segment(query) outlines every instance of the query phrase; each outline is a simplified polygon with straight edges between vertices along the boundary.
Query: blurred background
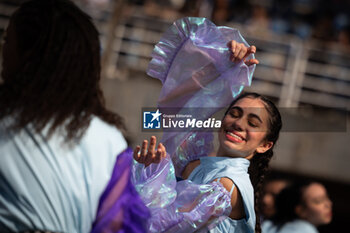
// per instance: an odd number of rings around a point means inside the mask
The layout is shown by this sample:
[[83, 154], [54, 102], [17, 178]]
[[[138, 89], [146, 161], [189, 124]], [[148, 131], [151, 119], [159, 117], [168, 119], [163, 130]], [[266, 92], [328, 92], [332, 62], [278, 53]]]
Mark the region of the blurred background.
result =
[[[346, 0], [189, 0], [164, 0], [160, 1], [144, 0], [74, 0], [81, 8], [91, 15], [100, 33], [102, 49], [102, 84], [108, 108], [120, 114], [124, 119], [127, 126], [132, 147], [153, 134], [141, 131], [141, 112], [143, 107], [155, 107], [161, 87], [160, 81], [148, 77], [145, 72], [154, 46], [168, 27], [177, 19], [187, 16], [207, 17], [217, 25], [238, 28], [249, 44], [254, 44], [257, 48], [256, 56], [260, 62], [256, 69], [251, 87], [245, 90], [261, 93], [273, 99], [284, 114], [285, 127], [276, 148], [275, 157], [272, 162], [272, 175], [297, 179], [310, 178], [322, 182], [326, 187], [333, 202], [334, 214], [332, 224], [319, 228], [321, 232], [344, 232], [350, 213], [350, 135], [349, 126], [350, 118], [348, 113], [350, 109], [350, 1]], [[0, 36], [4, 32], [11, 14], [23, 0], [0, 0]], [[301, 113], [294, 113], [293, 109], [304, 109]]]

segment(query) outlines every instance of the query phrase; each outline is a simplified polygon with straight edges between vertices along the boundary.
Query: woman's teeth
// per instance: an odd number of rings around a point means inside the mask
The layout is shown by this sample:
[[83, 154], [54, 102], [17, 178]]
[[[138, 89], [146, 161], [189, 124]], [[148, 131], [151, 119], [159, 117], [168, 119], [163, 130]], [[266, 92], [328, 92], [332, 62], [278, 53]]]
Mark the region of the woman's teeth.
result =
[[230, 132], [227, 132], [227, 134], [240, 140], [244, 140], [244, 139], [237, 135]]

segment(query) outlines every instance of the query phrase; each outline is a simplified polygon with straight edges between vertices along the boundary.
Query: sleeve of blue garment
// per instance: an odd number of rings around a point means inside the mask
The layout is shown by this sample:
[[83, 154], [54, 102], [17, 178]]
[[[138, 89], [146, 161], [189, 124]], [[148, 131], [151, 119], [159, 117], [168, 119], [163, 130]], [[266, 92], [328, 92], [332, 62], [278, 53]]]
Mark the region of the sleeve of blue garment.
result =
[[209, 221], [214, 222], [224, 216], [228, 216], [231, 211], [231, 201], [229, 192], [218, 182], [213, 182], [209, 184], [196, 184], [188, 180], [176, 182], [174, 170], [170, 157], [168, 156], [158, 164], [152, 164], [145, 168], [144, 165], [134, 162], [133, 171], [133, 182], [143, 201], [149, 209], [151, 213], [151, 217], [148, 221], [147, 230], [152, 233], [165, 232], [187, 233], [194, 232], [206, 226]]

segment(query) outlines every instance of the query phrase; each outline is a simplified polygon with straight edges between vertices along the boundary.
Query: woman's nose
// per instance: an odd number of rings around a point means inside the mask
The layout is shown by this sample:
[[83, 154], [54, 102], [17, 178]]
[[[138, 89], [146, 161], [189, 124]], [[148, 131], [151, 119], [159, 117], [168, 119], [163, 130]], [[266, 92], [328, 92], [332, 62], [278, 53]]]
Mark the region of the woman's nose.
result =
[[239, 118], [235, 120], [232, 124], [233, 124], [233, 128], [238, 131], [243, 131], [244, 129], [244, 123], [242, 118]]
[[329, 206], [332, 207], [333, 203], [330, 199], [329, 202]]
[[329, 198], [326, 202], [326, 206], [330, 208], [332, 208], [333, 203], [332, 202]]

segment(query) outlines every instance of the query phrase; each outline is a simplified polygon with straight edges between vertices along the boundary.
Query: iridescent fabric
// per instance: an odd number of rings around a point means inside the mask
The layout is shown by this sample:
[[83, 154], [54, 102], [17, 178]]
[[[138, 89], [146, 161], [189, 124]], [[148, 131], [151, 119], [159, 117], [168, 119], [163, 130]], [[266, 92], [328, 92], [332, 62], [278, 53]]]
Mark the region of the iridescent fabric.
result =
[[[241, 91], [244, 86], [250, 85], [252, 76], [255, 66], [247, 67], [243, 61], [236, 65], [229, 60], [230, 54], [227, 44], [231, 39], [248, 45], [236, 29], [224, 27], [217, 27], [207, 19], [201, 18], [185, 18], [175, 22], [156, 45], [148, 71], [149, 75], [160, 80], [163, 85], [158, 101], [158, 105], [162, 113], [166, 112], [168, 108], [177, 108], [179, 113], [192, 114], [196, 116], [198, 120], [204, 120], [211, 116], [219, 109], [228, 105]], [[175, 175], [179, 176], [188, 162], [208, 155], [212, 150], [213, 135], [209, 132], [176, 132], [164, 131], [162, 140], [169, 155], [158, 164], [152, 164], [146, 168], [142, 164], [134, 163], [133, 170], [133, 182], [142, 199], [151, 212], [151, 217], [148, 223], [148, 232], [205, 232], [217, 229], [218, 225], [225, 222], [231, 210], [231, 198], [229, 193], [219, 182], [195, 183], [189, 180], [177, 182]], [[189, 109], [193, 108], [193, 113], [183, 112], [184, 108]], [[252, 55], [246, 59], [254, 58]]]
[[[176, 174], [177, 177], [181, 177], [181, 174], [185, 166], [191, 161], [199, 159], [199, 158], [208, 156], [213, 150], [213, 141], [214, 135], [210, 132], [191, 132], [186, 135], [185, 139], [182, 139], [182, 143], [178, 146], [176, 150], [172, 155], [172, 161], [174, 165]], [[181, 138], [174, 135], [173, 139]], [[165, 144], [166, 145], [169, 143]]]
[[193, 232], [202, 228], [207, 229], [208, 222], [215, 225], [216, 222], [222, 220], [221, 216], [227, 216], [231, 211], [231, 207], [230, 196], [227, 190], [219, 182], [215, 182], [208, 184], [196, 184], [188, 180], [177, 182], [175, 177], [174, 170], [169, 154], [160, 164], [152, 164], [145, 168], [144, 165], [135, 162], [133, 168], [133, 181], [136, 188], [140, 194], [145, 204], [151, 211], [151, 217], [148, 222], [148, 232], [156, 233], [163, 232], [169, 232], [184, 233]]
[[[179, 114], [184, 107], [187, 110], [195, 107], [193, 114], [199, 119], [207, 119], [218, 110], [223, 107], [227, 107], [232, 100], [241, 92], [244, 86], [250, 85], [255, 66], [248, 66], [242, 61], [237, 64], [230, 61], [230, 52], [227, 46], [228, 41], [235, 40], [249, 46], [237, 29], [225, 27], [218, 27], [208, 20], [204, 18], [194, 18], [190, 17], [181, 19], [175, 22], [163, 36], [160, 41], [156, 46], [152, 54], [152, 59], [149, 65], [147, 73], [151, 76], [160, 80], [163, 85], [158, 101], [159, 108], [165, 113], [167, 108], [174, 107], [179, 108]], [[192, 132], [174, 132], [164, 131], [162, 142], [166, 145], [167, 151], [172, 156], [176, 166], [177, 174], [180, 174], [183, 168], [183, 161], [176, 161], [179, 157], [182, 160], [184, 155], [183, 150], [176, 152], [179, 145], [183, 144], [184, 140], [188, 139], [187, 148], [189, 143], [196, 143], [200, 140], [210, 143], [208, 140], [211, 136], [207, 133], [196, 135], [197, 141], [189, 139]], [[252, 59], [255, 55], [251, 55], [246, 59]]]
[[113, 172], [112, 177], [100, 199], [97, 215], [91, 233], [98, 233], [105, 232], [116, 233], [114, 232], [123, 233], [131, 232], [136, 233], [141, 233], [146, 232], [146, 223], [150, 215], [148, 208], [143, 203], [133, 185], [131, 181], [132, 149], [128, 149], [119, 155], [118, 154], [116, 163]]

